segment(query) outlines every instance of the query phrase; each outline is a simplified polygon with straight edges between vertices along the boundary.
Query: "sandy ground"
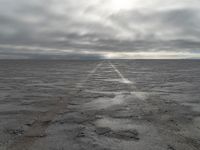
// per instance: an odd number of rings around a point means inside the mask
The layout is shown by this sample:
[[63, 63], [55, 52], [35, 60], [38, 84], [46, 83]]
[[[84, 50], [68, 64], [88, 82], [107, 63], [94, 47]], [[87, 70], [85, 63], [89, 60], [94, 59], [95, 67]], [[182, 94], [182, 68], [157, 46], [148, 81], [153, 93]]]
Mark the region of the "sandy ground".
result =
[[200, 61], [127, 61], [56, 61], [52, 62], [46, 61], [0, 61], [0, 150], [200, 150]]

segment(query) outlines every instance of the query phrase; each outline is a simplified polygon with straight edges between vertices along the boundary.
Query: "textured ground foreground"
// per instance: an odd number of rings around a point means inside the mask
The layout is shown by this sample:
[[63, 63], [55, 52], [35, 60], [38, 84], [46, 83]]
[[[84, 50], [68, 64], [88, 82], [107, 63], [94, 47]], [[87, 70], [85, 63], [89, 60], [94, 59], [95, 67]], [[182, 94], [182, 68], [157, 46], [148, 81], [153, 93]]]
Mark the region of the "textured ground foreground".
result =
[[107, 61], [0, 61], [0, 150], [200, 150], [200, 61], [190, 60], [168, 61], [153, 60], [139, 61], [117, 60]]

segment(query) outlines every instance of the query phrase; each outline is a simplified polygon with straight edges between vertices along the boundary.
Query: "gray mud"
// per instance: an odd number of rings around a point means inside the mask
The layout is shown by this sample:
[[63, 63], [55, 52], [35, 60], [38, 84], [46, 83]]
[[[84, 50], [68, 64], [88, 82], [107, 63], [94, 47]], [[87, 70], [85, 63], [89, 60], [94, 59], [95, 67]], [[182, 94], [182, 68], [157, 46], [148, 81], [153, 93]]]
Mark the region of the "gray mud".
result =
[[129, 61], [127, 60], [99, 61], [30, 61], [0, 61], [0, 150], [200, 150], [200, 144], [200, 61], [194, 60], [183, 60], [171, 61], [163, 60]]

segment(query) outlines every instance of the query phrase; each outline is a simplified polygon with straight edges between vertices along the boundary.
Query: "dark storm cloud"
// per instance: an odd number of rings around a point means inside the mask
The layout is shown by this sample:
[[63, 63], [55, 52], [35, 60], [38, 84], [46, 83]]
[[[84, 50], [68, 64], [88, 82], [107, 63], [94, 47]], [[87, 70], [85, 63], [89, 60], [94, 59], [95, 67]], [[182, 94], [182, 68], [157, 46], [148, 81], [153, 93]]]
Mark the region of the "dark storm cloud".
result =
[[[79, 58], [82, 56], [85, 58], [90, 57], [99, 58], [106, 57], [107, 53], [136, 52], [159, 52], [163, 51], [168, 52], [188, 52], [198, 54], [200, 53], [200, 10], [197, 4], [200, 4], [198, 0], [192, 0], [193, 2], [185, 0], [173, 2], [174, 1], [163, 2], [163, 6], [161, 0], [153, 0], [151, 4], [143, 4], [137, 0], [128, 1], [116, 0], [90, 0], [86, 1], [74, 0], [28, 0], [30, 1], [20, 0], [17, 2], [13, 0], [0, 0], [0, 58], [11, 56], [13, 57], [22, 55], [26, 58], [45, 57], [51, 58], [61, 56]], [[21, 45], [23, 48], [19, 49]]]

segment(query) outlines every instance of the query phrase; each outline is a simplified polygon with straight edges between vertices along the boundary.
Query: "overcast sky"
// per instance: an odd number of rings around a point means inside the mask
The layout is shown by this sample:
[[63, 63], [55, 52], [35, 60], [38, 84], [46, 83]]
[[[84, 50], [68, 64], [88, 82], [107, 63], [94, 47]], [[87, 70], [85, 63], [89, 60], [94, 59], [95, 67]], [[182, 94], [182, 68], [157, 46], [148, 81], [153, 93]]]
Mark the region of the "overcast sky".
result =
[[178, 58], [200, 58], [200, 0], [0, 0], [0, 59], [17, 58], [67, 58], [73, 59], [84, 58], [88, 58], [92, 59], [101, 58]]

